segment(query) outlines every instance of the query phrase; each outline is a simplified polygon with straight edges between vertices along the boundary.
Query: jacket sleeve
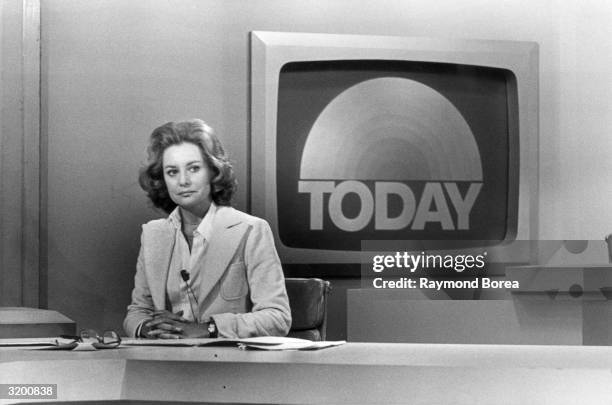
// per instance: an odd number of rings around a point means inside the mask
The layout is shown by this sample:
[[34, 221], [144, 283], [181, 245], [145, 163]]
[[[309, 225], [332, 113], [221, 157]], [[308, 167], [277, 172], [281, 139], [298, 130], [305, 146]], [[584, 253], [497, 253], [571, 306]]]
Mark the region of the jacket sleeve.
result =
[[220, 337], [241, 338], [256, 336], [285, 336], [289, 331], [291, 324], [291, 315], [281, 263], [275, 248], [272, 232], [267, 222], [258, 218], [254, 223], [247, 237], [245, 245], [244, 259], [252, 306], [251, 312], [239, 314], [227, 313], [212, 315]]
[[131, 303], [127, 308], [127, 314], [123, 323], [123, 327], [126, 333], [130, 337], [136, 337], [136, 333], [140, 326], [143, 322], [152, 318], [152, 312], [154, 312], [154, 306], [148, 284], [145, 271], [143, 247], [142, 245], [143, 239], [141, 236], [141, 246], [137, 261], [136, 272], [134, 280], [134, 287], [131, 298]]

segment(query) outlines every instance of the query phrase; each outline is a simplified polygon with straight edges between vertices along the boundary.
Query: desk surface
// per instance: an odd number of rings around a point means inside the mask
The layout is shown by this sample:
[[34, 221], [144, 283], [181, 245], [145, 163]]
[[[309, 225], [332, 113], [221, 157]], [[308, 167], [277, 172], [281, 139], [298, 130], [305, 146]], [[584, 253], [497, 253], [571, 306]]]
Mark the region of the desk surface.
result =
[[343, 346], [310, 352], [279, 352], [243, 351], [236, 348], [192, 347], [131, 347], [93, 352], [40, 351], [11, 348], [0, 349], [0, 382], [5, 383], [19, 383], [58, 384], [58, 400], [86, 400], [143, 399], [148, 400], [253, 403], [483, 403], [608, 403], [612, 397], [612, 347], [573, 346], [454, 345], [349, 343]]

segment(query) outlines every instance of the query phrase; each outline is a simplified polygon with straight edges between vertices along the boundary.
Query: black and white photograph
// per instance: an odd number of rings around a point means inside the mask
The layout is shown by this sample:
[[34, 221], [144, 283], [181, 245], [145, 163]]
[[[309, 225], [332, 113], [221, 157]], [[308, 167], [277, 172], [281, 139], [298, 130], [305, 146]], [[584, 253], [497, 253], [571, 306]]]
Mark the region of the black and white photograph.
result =
[[609, 404], [612, 400], [612, 210], [607, 208], [612, 198], [612, 106], [612, 4], [603, 0], [439, 0], [0, 0], [0, 404], [543, 404]]

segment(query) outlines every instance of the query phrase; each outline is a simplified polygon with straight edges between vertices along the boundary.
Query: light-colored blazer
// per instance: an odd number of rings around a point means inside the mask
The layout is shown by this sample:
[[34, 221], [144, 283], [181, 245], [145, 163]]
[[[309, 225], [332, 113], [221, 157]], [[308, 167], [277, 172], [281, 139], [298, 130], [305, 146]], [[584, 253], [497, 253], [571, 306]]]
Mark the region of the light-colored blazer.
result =
[[[220, 337], [238, 338], [268, 335], [284, 336], [288, 333], [291, 323], [291, 316], [281, 264], [274, 246], [273, 235], [267, 222], [226, 206], [219, 206], [214, 218], [209, 245], [203, 264], [206, 274], [199, 291], [193, 291], [203, 301], [205, 310], [204, 318], [213, 317]], [[166, 290], [167, 278], [177, 230], [168, 219], [157, 219], [143, 225], [143, 229], [132, 297], [123, 326], [128, 336], [134, 336], [139, 324], [151, 318], [152, 311], [168, 309]]]

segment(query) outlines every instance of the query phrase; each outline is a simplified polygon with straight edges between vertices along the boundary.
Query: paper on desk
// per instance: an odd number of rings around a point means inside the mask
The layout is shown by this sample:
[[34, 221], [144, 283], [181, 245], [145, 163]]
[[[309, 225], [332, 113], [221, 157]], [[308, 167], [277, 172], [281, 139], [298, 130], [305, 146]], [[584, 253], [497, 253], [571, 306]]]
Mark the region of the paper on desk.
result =
[[73, 340], [68, 339], [48, 337], [49, 338], [6, 338], [0, 339], [0, 347], [15, 347], [38, 346], [54, 346], [61, 345], [73, 342]]
[[305, 343], [301, 342], [287, 342], [275, 345], [263, 345], [251, 343], [240, 343], [239, 346], [242, 349], [250, 349], [274, 351], [297, 350], [307, 351], [308, 350], [317, 350], [342, 345], [346, 343], [346, 341], [305, 341]]
[[267, 350], [314, 350], [327, 347], [336, 346], [345, 343], [345, 341], [335, 342], [315, 342], [308, 340], [296, 338], [271, 336], [255, 337], [238, 339], [218, 338], [214, 339], [208, 338], [167, 339], [136, 339], [130, 338], [122, 340], [122, 345], [129, 346], [196, 346], [200, 347], [213, 346], [241, 346], [256, 348], [270, 348]]
[[247, 344], [270, 345], [277, 345], [289, 342], [306, 344], [307, 343], [313, 343], [309, 340], [285, 337], [269, 336], [260, 336], [262, 337], [242, 338], [237, 339], [227, 338], [196, 338], [174, 339], [141, 339], [127, 338], [122, 340], [122, 345], [133, 346], [235, 346], [241, 343]]
[[240, 339], [226, 339], [220, 338], [216, 339], [206, 338], [192, 338], [160, 339], [140, 339], [128, 338], [122, 340], [122, 345], [127, 346], [176, 346], [180, 347], [209, 346], [235, 346], [239, 343]]
[[[95, 343], [87, 341], [88, 342], [78, 342], [73, 339], [67, 339], [59, 337], [57, 338], [20, 338], [0, 339], [0, 347], [19, 347], [26, 348], [30, 350], [59, 350], [82, 351], [93, 351], [100, 349], [93, 346]], [[109, 348], [115, 348], [114, 347], [107, 347]]]

